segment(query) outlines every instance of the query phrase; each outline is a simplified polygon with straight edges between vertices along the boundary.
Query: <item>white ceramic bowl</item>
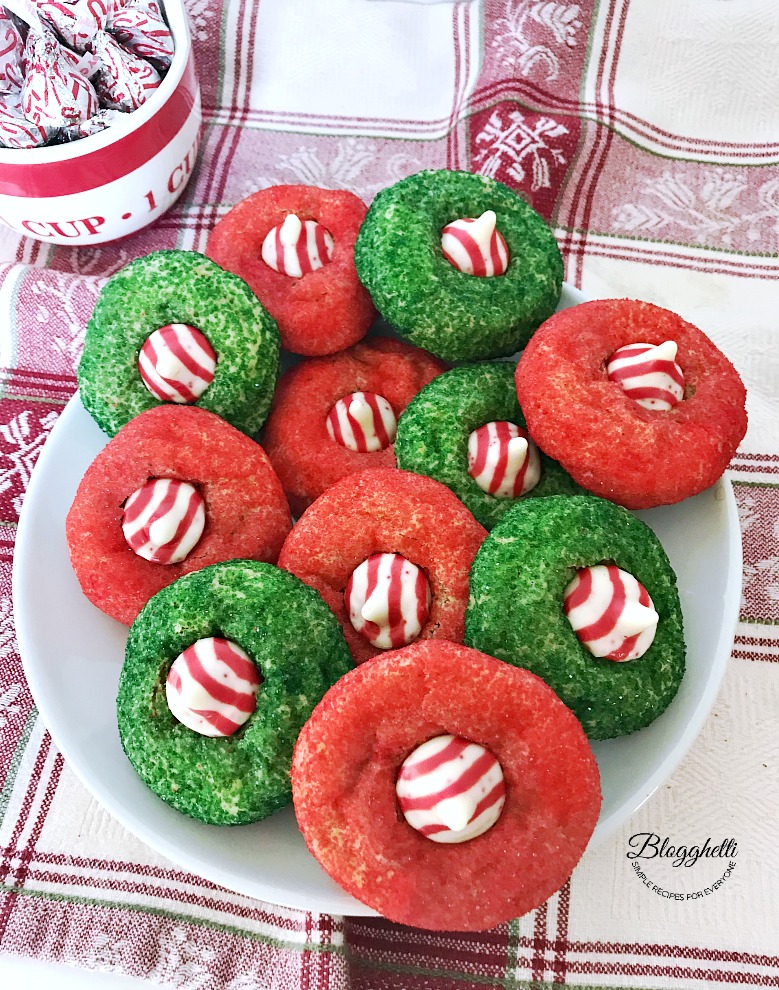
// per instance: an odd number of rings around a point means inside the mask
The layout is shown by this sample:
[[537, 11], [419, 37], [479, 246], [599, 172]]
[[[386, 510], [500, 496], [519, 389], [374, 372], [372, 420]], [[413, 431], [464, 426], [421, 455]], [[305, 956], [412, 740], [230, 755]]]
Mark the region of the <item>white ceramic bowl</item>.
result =
[[0, 220], [22, 235], [57, 244], [96, 244], [124, 237], [152, 223], [179, 198], [192, 172], [201, 135], [200, 92], [193, 59], [191, 39], [183, 0], [166, 0], [165, 13], [175, 41], [175, 55], [170, 69], [152, 97], [136, 111], [122, 116], [119, 123], [92, 136], [62, 145], [25, 150], [0, 148]]
[[[40, 456], [28, 488], [17, 533], [13, 595], [19, 646], [27, 679], [41, 715], [69, 765], [104, 806], [141, 839], [180, 865], [232, 890], [294, 908], [339, 914], [368, 915], [375, 913], [336, 886], [308, 853], [290, 807], [257, 824], [220, 828], [191, 820], [159, 800], [141, 781], [122, 752], [114, 707], [128, 629], [97, 610], [83, 595], [71, 567], [65, 537], [65, 518], [83, 473], [108, 440], [75, 397], [66, 407]], [[741, 553], [739, 521], [731, 485], [725, 478], [709, 490], [679, 504], [640, 513], [662, 541], [678, 577], [688, 655], [687, 670], [676, 698], [655, 723], [630, 736], [597, 743], [594, 747], [601, 774], [603, 805], [591, 848], [615, 832], [670, 774], [692, 744], [714, 702], [729, 656], [740, 603]], [[582, 301], [581, 292], [564, 287], [561, 309]]]

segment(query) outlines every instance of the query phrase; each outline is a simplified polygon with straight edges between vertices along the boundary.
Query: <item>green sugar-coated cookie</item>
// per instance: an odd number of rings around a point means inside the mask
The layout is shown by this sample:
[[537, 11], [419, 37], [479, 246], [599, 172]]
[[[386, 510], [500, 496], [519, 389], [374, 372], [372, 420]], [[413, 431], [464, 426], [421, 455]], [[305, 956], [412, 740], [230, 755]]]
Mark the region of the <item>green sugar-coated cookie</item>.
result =
[[[368, 289], [378, 310], [403, 336], [445, 360], [472, 360], [510, 355], [523, 348], [536, 328], [554, 312], [562, 288], [563, 264], [555, 239], [542, 218], [516, 193], [493, 179], [464, 172], [422, 171], [378, 193], [363, 224], [355, 246], [355, 261], [360, 279]], [[456, 269], [442, 254], [441, 230], [455, 220], [480, 217], [486, 211], [493, 210], [510, 258], [505, 274], [486, 277], [467, 274]]]
[[[493, 530], [477, 554], [471, 574], [471, 593], [466, 619], [465, 643], [500, 659], [531, 670], [548, 683], [579, 718], [590, 739], [602, 739], [628, 734], [649, 724], [664, 711], [677, 692], [686, 665], [681, 612], [675, 576], [659, 540], [650, 529], [627, 510], [599, 498], [584, 495], [530, 500], [516, 505]], [[579, 642], [563, 610], [564, 591], [578, 568], [611, 562], [634, 576], [645, 587], [660, 618], [653, 643], [642, 657], [624, 662], [596, 658]]]
[[265, 421], [274, 392], [279, 365], [279, 336], [276, 324], [243, 280], [225, 271], [201, 254], [178, 250], [156, 252], [136, 260], [114, 275], [103, 288], [88, 324], [78, 378], [82, 402], [101, 428], [111, 436], [138, 414], [161, 403], [146, 387], [139, 372], [139, 353], [153, 331], [175, 324], [192, 326], [204, 336], [217, 356], [212, 381], [194, 404], [218, 415], [249, 436], [255, 434]]
[[[301, 728], [326, 690], [353, 666], [338, 620], [316, 592], [292, 575], [265, 563], [238, 560], [215, 565], [183, 577], [152, 597], [130, 629], [117, 703], [120, 738], [129, 760], [149, 788], [179, 811], [210, 824], [241, 824], [259, 820], [291, 802], [289, 774], [293, 747]], [[231, 736], [214, 738], [198, 734], [173, 717], [167, 703], [165, 685], [169, 669], [178, 655], [198, 640], [215, 635], [241, 646], [258, 667], [262, 677], [255, 713]]]
[[400, 416], [395, 444], [395, 454], [399, 468], [428, 476], [448, 486], [484, 527], [490, 529], [500, 521], [508, 510], [520, 500], [539, 496], [576, 494], [583, 491], [558, 464], [540, 451], [541, 473], [537, 485], [518, 498], [498, 497], [483, 490], [469, 473], [468, 448], [470, 433], [491, 422], [509, 422], [526, 429], [525, 418], [517, 401], [513, 363], [496, 362], [459, 367], [439, 376], [422, 389]]

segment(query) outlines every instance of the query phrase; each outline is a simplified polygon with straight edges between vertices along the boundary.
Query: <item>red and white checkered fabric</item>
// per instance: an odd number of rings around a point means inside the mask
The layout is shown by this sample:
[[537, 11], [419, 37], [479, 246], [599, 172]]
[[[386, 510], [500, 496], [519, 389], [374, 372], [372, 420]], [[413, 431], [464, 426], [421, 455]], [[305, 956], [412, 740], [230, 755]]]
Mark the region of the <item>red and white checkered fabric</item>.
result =
[[[278, 0], [188, 0], [204, 99], [205, 137], [195, 176], [177, 207], [146, 232], [101, 248], [68, 249], [0, 234], [0, 656], [0, 952], [131, 974], [163, 985], [204, 990], [258, 990], [262, 988], [451, 990], [476, 986], [724, 988], [735, 984], [779, 986], [777, 795], [779, 678], [779, 335], [775, 318], [779, 255], [779, 61], [779, 25], [772, 2], [659, 4], [651, 0], [492, 0], [422, 5], [341, 0], [290, 5]], [[750, 392], [750, 431], [731, 467], [743, 528], [745, 582], [740, 624], [724, 685], [702, 734], [675, 774], [618, 834], [584, 859], [564, 888], [534, 913], [489, 933], [452, 936], [419, 932], [378, 920], [333, 918], [273, 907], [215, 887], [162, 859], [115, 824], [68, 771], [34, 709], [18, 657], [9, 591], [18, 511], [37, 455], [74, 385], [86, 320], [104, 279], [136, 256], [161, 248], [204, 248], [210, 228], [237, 200], [270, 183], [304, 182], [352, 190], [367, 200], [403, 174], [438, 167], [471, 169], [510, 183], [549, 220], [565, 256], [566, 277], [592, 297], [631, 295], [671, 307], [707, 331], [740, 369]], [[694, 903], [670, 903], [639, 883], [625, 856], [628, 836], [638, 832], [669, 834], [691, 841], [733, 835], [739, 843], [738, 868], [723, 889]]]

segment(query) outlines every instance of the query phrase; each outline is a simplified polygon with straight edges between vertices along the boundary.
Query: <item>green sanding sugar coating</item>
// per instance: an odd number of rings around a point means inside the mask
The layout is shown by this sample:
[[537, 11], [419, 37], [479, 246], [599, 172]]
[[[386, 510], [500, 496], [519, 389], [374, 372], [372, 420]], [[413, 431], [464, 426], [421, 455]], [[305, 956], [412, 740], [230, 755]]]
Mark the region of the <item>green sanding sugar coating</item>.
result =
[[[518, 194], [493, 179], [464, 172], [422, 171], [378, 193], [361, 228], [354, 250], [358, 274], [382, 316], [409, 340], [445, 360], [473, 360], [511, 355], [525, 346], [535, 329], [554, 312], [561, 290], [563, 275], [562, 259], [555, 239], [543, 220]], [[441, 230], [454, 220], [478, 217], [488, 209], [497, 214], [497, 228], [508, 246], [509, 266], [502, 276], [482, 277], [461, 273], [444, 258], [441, 247]]]
[[201, 254], [183, 251], [159, 251], [133, 261], [109, 280], [101, 292], [87, 327], [83, 355], [77, 372], [82, 402], [101, 428], [111, 436], [139, 413], [162, 403], [144, 386], [137, 363], [142, 345], [153, 331], [172, 323], [188, 324], [202, 332], [218, 357], [214, 378], [195, 404], [215, 414], [250, 436], [258, 432], [267, 416], [278, 376], [280, 343], [277, 325], [243, 280], [227, 272]]
[[[289, 773], [294, 745], [300, 730], [325, 692], [354, 665], [338, 621], [318, 594], [294, 576], [268, 564], [237, 560], [211, 566], [181, 578], [151, 598], [130, 629], [117, 704], [120, 739], [128, 758], [147, 786], [177, 810], [209, 824], [240, 824], [260, 820], [291, 801]], [[170, 667], [178, 655], [199, 639], [221, 636], [241, 646], [257, 665], [262, 675], [255, 714], [230, 737], [216, 738], [205, 737], [184, 726], [170, 713], [164, 687]]]
[[451, 489], [485, 528], [490, 529], [500, 521], [509, 509], [520, 501], [539, 496], [578, 494], [583, 491], [558, 464], [540, 451], [541, 478], [536, 486], [520, 498], [498, 498], [484, 491], [468, 473], [468, 443], [471, 432], [493, 421], [508, 421], [526, 430], [526, 422], [517, 400], [514, 378], [514, 364], [495, 362], [460, 367], [438, 376], [418, 393], [400, 417], [394, 449], [398, 467], [434, 478]]
[[[675, 576], [659, 540], [649, 528], [627, 510], [599, 498], [584, 495], [531, 500], [514, 506], [494, 529], [479, 550], [472, 569], [470, 599], [466, 617], [466, 644], [517, 666], [527, 668], [545, 680], [579, 719], [590, 739], [604, 739], [627, 734], [648, 725], [664, 711], [677, 692], [686, 665], [681, 611]], [[611, 562], [633, 575], [646, 589], [660, 618], [654, 640], [646, 654], [634, 660], [622, 662], [596, 658], [582, 646], [563, 612], [564, 591], [578, 568]]]

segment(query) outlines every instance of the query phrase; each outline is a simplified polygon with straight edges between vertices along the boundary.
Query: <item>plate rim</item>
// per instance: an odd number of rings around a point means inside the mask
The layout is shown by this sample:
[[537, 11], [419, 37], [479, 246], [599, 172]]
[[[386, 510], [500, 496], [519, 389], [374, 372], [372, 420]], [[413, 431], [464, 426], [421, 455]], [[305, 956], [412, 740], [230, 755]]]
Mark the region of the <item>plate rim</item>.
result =
[[[720, 692], [738, 625], [743, 584], [743, 543], [738, 509], [730, 473], [726, 471], [708, 491], [719, 494], [725, 506], [728, 540], [728, 557], [741, 565], [728, 567], [725, 596], [726, 608], [723, 614], [709, 678], [693, 717], [688, 722], [677, 745], [666, 757], [632, 798], [626, 798], [603, 822], [599, 819], [587, 849], [592, 850], [614, 835], [619, 828], [635, 815], [661, 785], [667, 781], [687, 755], [709, 717]], [[625, 811], [629, 804], [632, 810]]]
[[[199, 856], [152, 828], [129, 806], [123, 805], [119, 811], [111, 789], [97, 773], [71, 749], [66, 736], [61, 735], [57, 719], [49, 719], [48, 691], [43, 685], [43, 673], [29, 659], [34, 652], [28, 633], [26, 612], [15, 608], [14, 617], [18, 648], [23, 670], [36, 710], [56, 747], [73, 773], [100, 805], [138, 839], [175, 864], [197, 876], [241, 895], [267, 901], [277, 906], [295, 910], [310, 909], [273, 882], [259, 884], [249, 879], [242, 889], [237, 887], [234, 873], [215, 864], [209, 864], [206, 870]], [[12, 573], [12, 598], [15, 603], [25, 598], [24, 589], [29, 556], [18, 551], [29, 541], [28, 531], [32, 529], [31, 516], [26, 507], [43, 483], [44, 471], [37, 470], [51, 455], [51, 443], [81, 411], [89, 415], [80, 400], [80, 394], [77, 390], [64, 407], [43, 447], [34, 467], [25, 494], [17, 526]], [[372, 917], [379, 917], [377, 912], [353, 898], [333, 882], [333, 901], [344, 901], [338, 910], [321, 910], [325, 913]]]
[[[97, 801], [139, 840], [191, 873], [245, 896], [257, 898], [290, 909], [320, 910], [325, 913], [372, 917], [378, 914], [335, 885], [329, 906], [301, 904], [301, 896], [271, 881], [260, 883], [250, 877], [238, 885], [233, 871], [212, 863], [204, 864], [198, 852], [192, 853], [149, 825], [129, 807], [117, 806], [111, 789], [95, 771], [72, 750], [57, 721], [49, 718], [48, 691], [41, 666], [30, 661], [35, 651], [31, 643], [26, 609], [14, 609], [19, 652], [25, 676], [38, 713], [58, 749], [75, 775]], [[728, 566], [725, 594], [725, 603], [711, 669], [699, 702], [676, 744], [639, 788], [626, 797], [603, 819], [599, 819], [586, 851], [591, 851], [608, 839], [642, 807], [658, 787], [668, 779], [687, 754], [710, 714], [721, 687], [739, 617], [743, 566]], [[12, 575], [12, 594], [15, 604], [25, 600], [26, 577], [30, 554], [22, 552], [29, 542], [33, 524], [27, 506], [36, 501], [38, 487], [43, 484], [46, 463], [56, 448], [56, 439], [78, 415], [80, 409], [86, 414], [77, 391], [63, 409], [36, 462], [25, 495], [17, 528]], [[727, 551], [729, 563], [742, 562], [742, 537], [736, 501], [731, 480], [727, 472], [710, 489], [724, 504], [727, 529]]]

